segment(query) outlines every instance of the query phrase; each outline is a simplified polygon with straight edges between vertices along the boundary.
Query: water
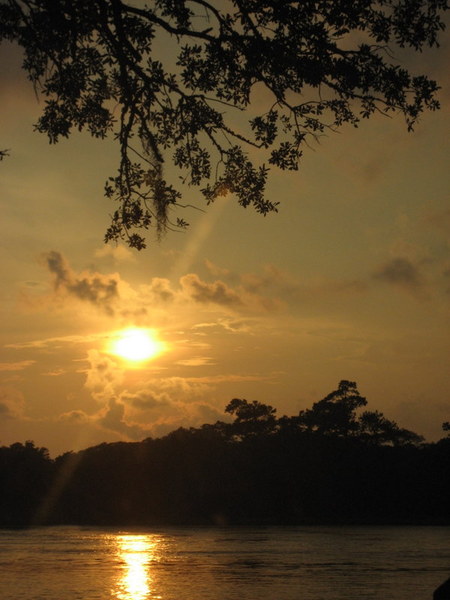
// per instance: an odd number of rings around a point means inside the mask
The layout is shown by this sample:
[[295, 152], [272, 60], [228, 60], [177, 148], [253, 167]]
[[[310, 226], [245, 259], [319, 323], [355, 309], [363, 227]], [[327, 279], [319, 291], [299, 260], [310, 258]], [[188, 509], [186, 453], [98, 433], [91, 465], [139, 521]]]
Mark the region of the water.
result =
[[19, 531], [0, 531], [0, 599], [5, 600], [368, 600], [431, 600], [433, 590], [450, 575], [450, 529], [433, 527], [329, 527], [196, 529], [192, 528], [129, 531], [70, 527], [56, 527]]

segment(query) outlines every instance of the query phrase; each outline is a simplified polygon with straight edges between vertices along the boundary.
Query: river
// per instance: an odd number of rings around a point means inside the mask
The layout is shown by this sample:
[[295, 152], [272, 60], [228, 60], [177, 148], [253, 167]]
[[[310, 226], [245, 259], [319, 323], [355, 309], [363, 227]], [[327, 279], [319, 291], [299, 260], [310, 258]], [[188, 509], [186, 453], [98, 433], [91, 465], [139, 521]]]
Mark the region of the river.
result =
[[172, 528], [128, 530], [70, 527], [53, 527], [14, 531], [0, 531], [0, 599], [5, 600], [370, 600], [431, 600], [433, 590], [450, 575], [450, 529], [443, 527], [378, 527], [212, 528]]

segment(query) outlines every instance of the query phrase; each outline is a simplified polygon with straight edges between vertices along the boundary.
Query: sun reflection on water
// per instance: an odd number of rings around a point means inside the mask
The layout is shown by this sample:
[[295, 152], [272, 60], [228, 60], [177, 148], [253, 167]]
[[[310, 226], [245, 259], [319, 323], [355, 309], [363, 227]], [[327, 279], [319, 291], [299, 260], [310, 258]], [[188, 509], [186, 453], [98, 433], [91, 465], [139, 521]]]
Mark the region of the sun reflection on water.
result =
[[154, 559], [158, 544], [158, 539], [151, 535], [142, 535], [124, 534], [122, 535], [117, 535], [115, 540], [117, 544], [118, 553], [124, 566], [122, 575], [118, 583], [116, 591], [116, 598], [120, 600], [144, 600], [157, 599], [162, 597], [152, 594], [152, 578], [149, 569], [149, 563]]

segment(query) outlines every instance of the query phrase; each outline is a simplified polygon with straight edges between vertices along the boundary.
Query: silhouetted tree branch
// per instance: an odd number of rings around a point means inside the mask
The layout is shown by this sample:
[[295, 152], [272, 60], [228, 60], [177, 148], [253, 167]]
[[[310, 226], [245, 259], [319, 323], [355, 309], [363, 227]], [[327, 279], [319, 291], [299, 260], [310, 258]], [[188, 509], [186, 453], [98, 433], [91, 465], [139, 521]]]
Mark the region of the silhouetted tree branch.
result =
[[[394, 60], [393, 53], [406, 46], [417, 51], [438, 44], [438, 34], [445, 28], [440, 15], [448, 8], [446, 0], [384, 0], [361, 2], [346, 0], [303, 2], [284, 0], [210, 0], [156, 0], [148, 6], [135, 6], [121, 0], [0, 0], [0, 39], [18, 43], [24, 50], [23, 66], [36, 89], [46, 98], [44, 110], [35, 127], [54, 143], [75, 129], [88, 131], [93, 137], [104, 138], [112, 132], [120, 147], [119, 172], [106, 183], [105, 194], [117, 204], [105, 240], [125, 239], [130, 246], [140, 249], [146, 246], [142, 231], [154, 225], [160, 234], [168, 228], [188, 226], [172, 209], [180, 208], [181, 193], [166, 180], [164, 165], [169, 161], [181, 170], [183, 183], [199, 187], [207, 204], [224, 194], [233, 193], [241, 206], [252, 206], [263, 215], [277, 210], [277, 202], [267, 198], [265, 189], [269, 166], [296, 171], [306, 142], [347, 123], [354, 125], [375, 113], [402, 113], [410, 130], [424, 109], [435, 110], [439, 105], [436, 99], [437, 84], [425, 76], [411, 74]], [[251, 100], [265, 87], [268, 106], [257, 114]], [[255, 164], [248, 150], [254, 148], [262, 164]], [[247, 113], [247, 126], [232, 113]]]

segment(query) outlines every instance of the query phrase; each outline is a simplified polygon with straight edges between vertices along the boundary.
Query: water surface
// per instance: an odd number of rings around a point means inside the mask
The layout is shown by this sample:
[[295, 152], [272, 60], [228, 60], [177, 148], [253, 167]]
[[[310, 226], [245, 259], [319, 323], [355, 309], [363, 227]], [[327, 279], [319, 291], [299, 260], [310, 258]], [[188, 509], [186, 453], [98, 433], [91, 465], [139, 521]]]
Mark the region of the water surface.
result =
[[259, 528], [120, 530], [71, 527], [56, 527], [17, 531], [0, 531], [0, 599], [5, 600], [305, 600], [431, 600], [433, 589], [450, 575], [450, 529], [435, 527], [327, 527]]

